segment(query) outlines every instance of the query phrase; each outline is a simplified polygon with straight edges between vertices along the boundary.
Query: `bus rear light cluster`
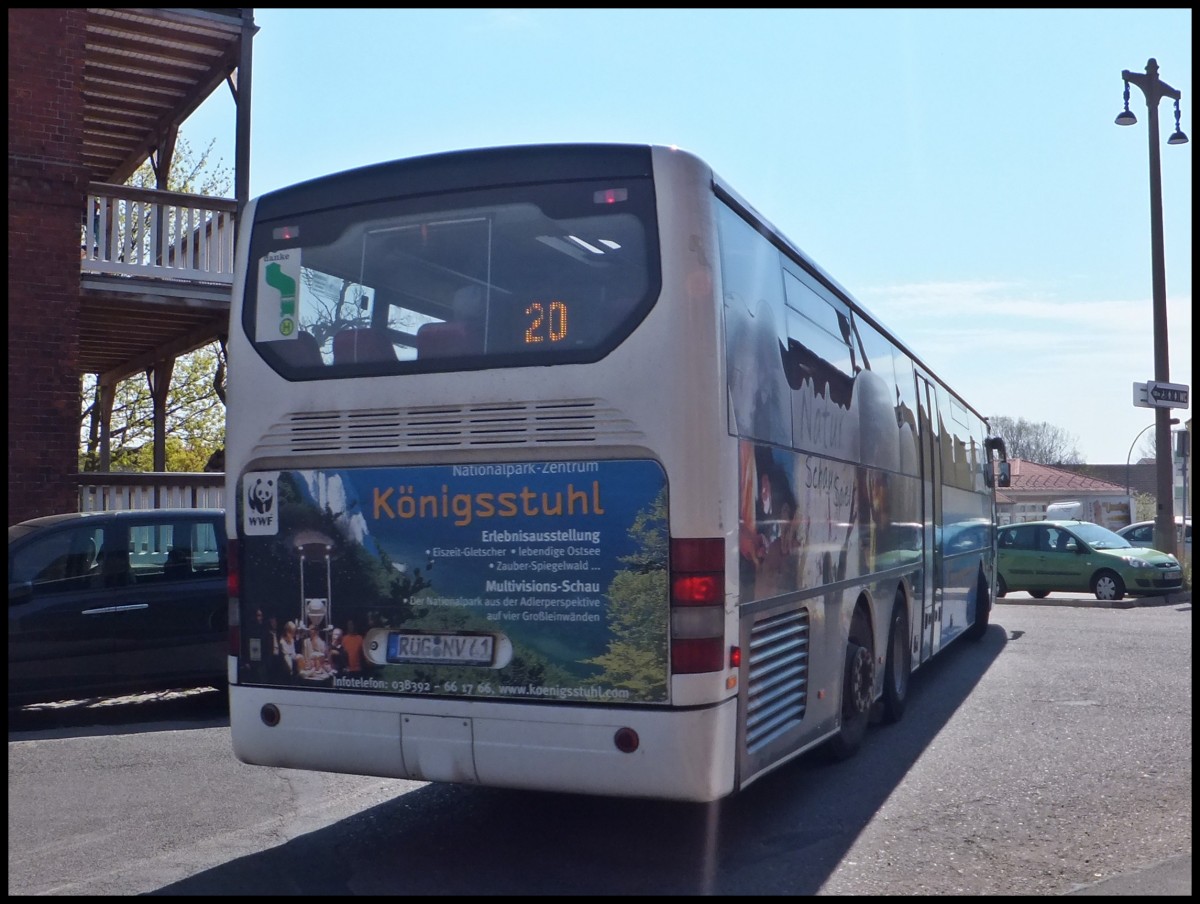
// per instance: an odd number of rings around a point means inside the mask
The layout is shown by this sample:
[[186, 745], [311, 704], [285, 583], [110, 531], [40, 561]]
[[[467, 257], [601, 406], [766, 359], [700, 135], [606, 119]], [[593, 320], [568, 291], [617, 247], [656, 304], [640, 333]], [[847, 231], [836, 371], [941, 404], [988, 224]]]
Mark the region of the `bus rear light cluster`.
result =
[[227, 543], [227, 575], [228, 617], [228, 653], [232, 656], [240, 656], [240, 582], [239, 545], [240, 541], [235, 538], [230, 538]]
[[671, 571], [670, 578], [671, 600], [671, 668], [673, 674], [691, 674], [722, 671], [726, 666], [724, 595], [724, 540], [720, 538], [671, 539]]

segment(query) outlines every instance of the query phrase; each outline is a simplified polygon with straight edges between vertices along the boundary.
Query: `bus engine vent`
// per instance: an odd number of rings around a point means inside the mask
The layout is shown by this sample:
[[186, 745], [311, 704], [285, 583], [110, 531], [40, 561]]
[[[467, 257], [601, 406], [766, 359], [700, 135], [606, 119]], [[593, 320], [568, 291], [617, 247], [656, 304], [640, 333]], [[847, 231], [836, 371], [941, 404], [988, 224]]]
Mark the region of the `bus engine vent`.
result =
[[749, 752], [755, 752], [801, 722], [806, 712], [810, 647], [809, 614], [807, 609], [801, 609], [769, 616], [753, 624], [750, 642], [747, 715], [746, 720], [746, 744]]
[[642, 433], [616, 409], [601, 406], [598, 400], [571, 400], [548, 402], [512, 402], [495, 404], [306, 412], [289, 415], [266, 430], [256, 449], [256, 454], [336, 453], [530, 446], [547, 445], [643, 442]]

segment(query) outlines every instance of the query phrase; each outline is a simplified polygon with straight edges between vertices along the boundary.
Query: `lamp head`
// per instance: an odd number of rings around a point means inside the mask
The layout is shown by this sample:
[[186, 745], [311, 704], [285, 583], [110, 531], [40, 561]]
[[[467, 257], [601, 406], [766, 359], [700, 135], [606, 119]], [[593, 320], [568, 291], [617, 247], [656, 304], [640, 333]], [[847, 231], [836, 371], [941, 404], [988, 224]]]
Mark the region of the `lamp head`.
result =
[[1130, 93], [1128, 79], [1124, 83], [1124, 109], [1115, 119], [1116, 125], [1127, 126], [1132, 125], [1137, 122], [1136, 116], [1129, 110], [1129, 103]]
[[1179, 145], [1188, 143], [1188, 139], [1185, 133], [1183, 133], [1180, 127], [1180, 111], [1178, 98], [1175, 101], [1175, 121], [1176, 125], [1175, 132], [1168, 138], [1168, 144], [1175, 145]]

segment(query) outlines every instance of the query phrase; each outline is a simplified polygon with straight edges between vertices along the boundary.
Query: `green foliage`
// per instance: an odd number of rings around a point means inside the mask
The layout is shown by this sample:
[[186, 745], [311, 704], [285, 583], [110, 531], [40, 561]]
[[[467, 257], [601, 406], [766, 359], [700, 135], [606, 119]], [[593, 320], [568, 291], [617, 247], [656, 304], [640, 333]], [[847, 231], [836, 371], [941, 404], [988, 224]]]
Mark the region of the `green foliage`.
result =
[[602, 669], [601, 673], [589, 680], [589, 684], [628, 689], [636, 699], [666, 699], [667, 645], [666, 627], [668, 596], [667, 558], [669, 538], [666, 505], [666, 492], [664, 488], [649, 508], [639, 513], [629, 531], [637, 551], [621, 560], [628, 567], [615, 575], [608, 589], [610, 630], [613, 636], [605, 653], [587, 662]]
[[1046, 465], [1063, 464], [1081, 464], [1085, 463], [1076, 446], [1076, 438], [1059, 427], [1046, 422], [1032, 422], [1024, 419], [993, 415], [987, 418], [992, 434], [1000, 436], [1005, 440], [1006, 451], [1009, 458], [1018, 458]]
[[1134, 493], [1134, 514], [1131, 520], [1133, 522], [1148, 520], [1154, 520], [1157, 508], [1155, 496], [1151, 494], [1139, 493]]
[[[223, 373], [224, 353], [218, 342], [177, 358], [167, 399], [165, 448], [167, 471], [201, 472], [213, 452], [223, 447], [225, 440], [225, 407], [214, 387], [217, 372]], [[153, 401], [148, 380], [144, 374], [117, 383], [110, 423], [111, 471], [137, 472], [153, 470]], [[95, 375], [85, 375], [83, 382], [79, 467], [81, 472], [99, 470], [99, 389]]]
[[[210, 164], [209, 159], [216, 142], [214, 138], [203, 151], [195, 151], [188, 140], [180, 134], [177, 139], [166, 186], [166, 190], [218, 197], [228, 197], [232, 188], [232, 171], [219, 161]], [[125, 184], [133, 187], [154, 189], [158, 187], [157, 176], [148, 158], [129, 178]]]

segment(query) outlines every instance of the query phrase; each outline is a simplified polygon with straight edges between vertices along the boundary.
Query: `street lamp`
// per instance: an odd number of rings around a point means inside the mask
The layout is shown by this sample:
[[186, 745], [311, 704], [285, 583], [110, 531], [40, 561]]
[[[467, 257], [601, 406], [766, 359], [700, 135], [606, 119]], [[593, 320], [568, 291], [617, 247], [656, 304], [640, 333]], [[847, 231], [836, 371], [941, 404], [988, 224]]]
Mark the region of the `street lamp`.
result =
[[[1130, 447], [1127, 455], [1126, 474], [1126, 495], [1131, 496], [1131, 485], [1130, 466], [1132, 452], [1137, 442], [1146, 431], [1157, 425], [1151, 424], [1142, 429], [1135, 437]], [[1169, 424], [1174, 425], [1179, 423], [1179, 418], [1171, 418]], [[1134, 516], [1134, 512], [1131, 509], [1130, 516], [1130, 522], [1137, 520]]]
[[[1155, 372], [1155, 382], [1169, 383], [1169, 365], [1160, 159], [1159, 148], [1158, 105], [1163, 96], [1175, 100], [1176, 129], [1167, 142], [1174, 145], [1187, 143], [1188, 139], [1179, 126], [1179, 108], [1180, 92], [1159, 79], [1157, 61], [1152, 58], [1147, 62], [1145, 75], [1125, 70], [1121, 73], [1125, 83], [1124, 109], [1115, 119], [1116, 124], [1124, 126], [1136, 123], [1136, 118], [1129, 108], [1129, 84], [1133, 83], [1145, 94], [1148, 110], [1153, 316]], [[1156, 494], [1155, 536], [1160, 548], [1169, 553], [1176, 553], [1174, 514], [1174, 485], [1171, 454], [1170, 408], [1157, 407], [1155, 420]], [[1159, 538], [1171, 538], [1164, 545]]]
[[1180, 441], [1176, 447], [1181, 461], [1181, 468], [1183, 480], [1182, 485], [1182, 507], [1178, 534], [1181, 552], [1187, 552], [1186, 542], [1188, 518], [1188, 481], [1189, 465], [1188, 461], [1189, 447], [1187, 430], [1177, 433]]

